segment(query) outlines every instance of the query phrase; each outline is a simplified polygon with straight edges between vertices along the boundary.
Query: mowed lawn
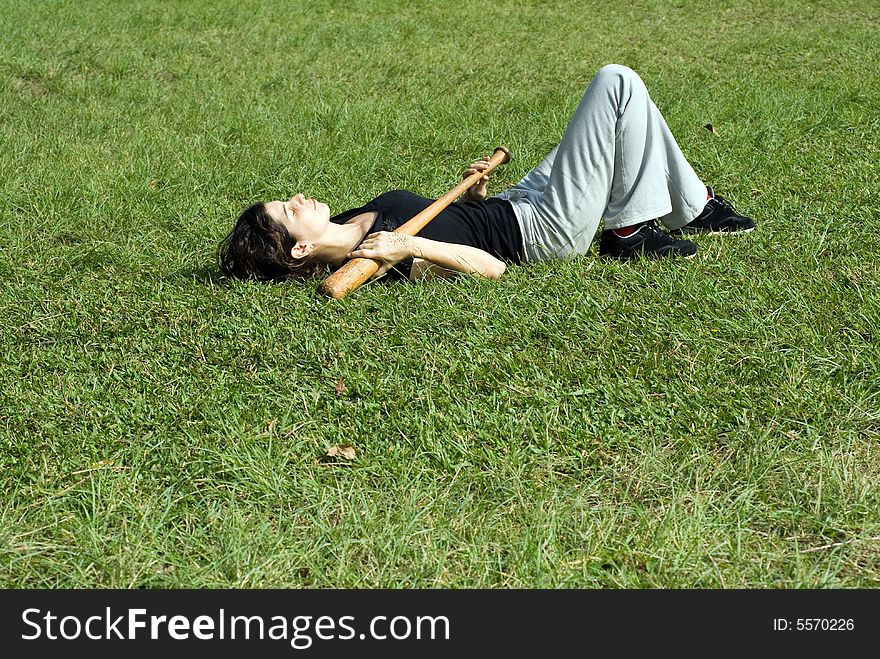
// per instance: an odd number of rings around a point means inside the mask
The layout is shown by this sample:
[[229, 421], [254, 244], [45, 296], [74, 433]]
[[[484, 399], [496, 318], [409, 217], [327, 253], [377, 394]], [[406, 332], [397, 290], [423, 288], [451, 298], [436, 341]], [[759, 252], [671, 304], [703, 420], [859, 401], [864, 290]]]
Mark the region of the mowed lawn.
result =
[[[0, 1], [0, 587], [787, 587], [871, 587], [880, 585], [880, 73], [880, 7], [872, 0], [800, 0], [497, 2], [168, 1]], [[759, 223], [752, 235], [700, 239], [697, 257], [687, 262], [615, 264], [591, 254], [570, 262], [510, 267], [502, 279], [366, 286], [341, 302], [324, 300], [312, 285], [227, 282], [215, 268], [214, 250], [243, 206], [304, 192], [342, 211], [395, 187], [437, 197], [454, 185], [470, 160], [506, 143], [515, 156], [493, 179], [492, 192], [514, 183], [556, 143], [593, 72], [613, 61], [639, 71], [697, 173]], [[338, 446], [353, 446], [354, 458], [327, 455]]]

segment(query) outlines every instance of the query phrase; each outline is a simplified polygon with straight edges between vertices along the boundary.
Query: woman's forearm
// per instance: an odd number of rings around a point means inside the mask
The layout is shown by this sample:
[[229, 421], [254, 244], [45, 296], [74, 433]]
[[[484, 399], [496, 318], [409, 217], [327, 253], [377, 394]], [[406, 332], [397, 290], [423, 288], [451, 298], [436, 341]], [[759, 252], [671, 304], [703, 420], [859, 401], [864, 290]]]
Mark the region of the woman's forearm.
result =
[[407, 258], [419, 259], [445, 271], [475, 274], [490, 278], [499, 278], [506, 269], [506, 264], [485, 251], [475, 247], [432, 240], [422, 237], [384, 231], [371, 234], [354, 250], [347, 255], [351, 258], [370, 258], [382, 264], [376, 276], [381, 276], [391, 267]]
[[436, 241], [414, 235], [411, 239], [411, 250], [413, 258], [420, 258], [445, 269], [468, 274], [475, 274], [494, 279], [500, 277], [506, 269], [506, 264], [485, 251], [471, 246]]

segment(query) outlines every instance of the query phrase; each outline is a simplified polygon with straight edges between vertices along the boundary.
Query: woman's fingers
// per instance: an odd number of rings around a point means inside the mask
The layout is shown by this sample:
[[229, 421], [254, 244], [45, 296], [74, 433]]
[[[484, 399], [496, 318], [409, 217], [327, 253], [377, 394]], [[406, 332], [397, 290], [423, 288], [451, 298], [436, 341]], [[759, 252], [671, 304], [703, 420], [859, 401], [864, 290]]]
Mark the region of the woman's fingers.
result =
[[378, 233], [372, 233], [367, 236], [354, 251], [350, 252], [349, 257], [355, 257], [376, 258], [376, 253], [381, 245], [381, 239]]
[[[464, 173], [463, 177], [466, 178], [478, 172], [484, 171], [488, 168], [489, 164], [489, 156], [484, 156], [483, 158], [472, 163], [468, 169]], [[488, 175], [482, 180], [488, 180]]]
[[372, 245], [362, 245], [348, 254], [349, 258], [370, 258], [376, 260], [380, 260], [381, 256]]
[[411, 255], [410, 250], [411, 238], [407, 236], [390, 232], [377, 232], [369, 235], [356, 249], [349, 253], [349, 258], [369, 258], [381, 262], [386, 262], [392, 265]]

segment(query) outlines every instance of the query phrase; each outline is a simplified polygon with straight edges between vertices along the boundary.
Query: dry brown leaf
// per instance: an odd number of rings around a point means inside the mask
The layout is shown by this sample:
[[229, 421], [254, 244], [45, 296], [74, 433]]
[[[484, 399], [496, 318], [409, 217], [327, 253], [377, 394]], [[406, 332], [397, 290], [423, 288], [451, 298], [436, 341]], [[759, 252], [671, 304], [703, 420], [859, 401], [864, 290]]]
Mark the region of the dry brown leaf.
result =
[[344, 394], [347, 390], [345, 383], [343, 378], [339, 378], [337, 382], [335, 387], [336, 393], [340, 395]]
[[704, 125], [704, 128], [714, 135], [718, 135], [718, 133], [713, 125], [714, 124], [708, 123]]
[[328, 449], [327, 454], [328, 457], [340, 457], [347, 460], [354, 460], [356, 455], [355, 448], [349, 445], [334, 445]]

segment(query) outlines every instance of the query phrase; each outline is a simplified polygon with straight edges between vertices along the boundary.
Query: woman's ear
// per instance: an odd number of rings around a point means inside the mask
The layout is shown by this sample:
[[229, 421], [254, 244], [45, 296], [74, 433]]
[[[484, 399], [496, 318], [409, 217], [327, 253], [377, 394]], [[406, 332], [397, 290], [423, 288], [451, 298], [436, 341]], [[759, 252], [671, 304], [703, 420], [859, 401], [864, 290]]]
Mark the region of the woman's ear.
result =
[[292, 258], [296, 260], [304, 259], [310, 255], [314, 249], [314, 244], [307, 242], [296, 242], [292, 248], [290, 253]]

